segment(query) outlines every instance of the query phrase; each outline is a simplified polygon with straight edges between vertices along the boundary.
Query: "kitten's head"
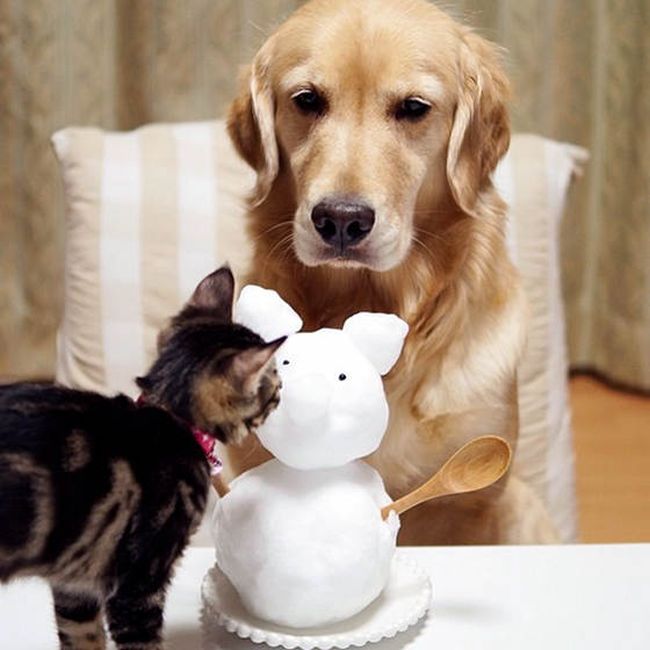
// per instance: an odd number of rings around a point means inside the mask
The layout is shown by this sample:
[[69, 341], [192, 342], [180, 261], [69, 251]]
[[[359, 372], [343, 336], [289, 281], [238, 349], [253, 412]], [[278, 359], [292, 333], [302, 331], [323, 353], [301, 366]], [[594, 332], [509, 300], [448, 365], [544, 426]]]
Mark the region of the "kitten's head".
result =
[[158, 357], [147, 374], [135, 380], [148, 402], [165, 408], [181, 419], [201, 428], [224, 442], [239, 442], [250, 432], [260, 425], [278, 403], [280, 382], [272, 355], [283, 342], [284, 338], [269, 343], [247, 328], [232, 322], [234, 291], [234, 279], [229, 267], [222, 267], [202, 280], [187, 303], [160, 335], [158, 343]]

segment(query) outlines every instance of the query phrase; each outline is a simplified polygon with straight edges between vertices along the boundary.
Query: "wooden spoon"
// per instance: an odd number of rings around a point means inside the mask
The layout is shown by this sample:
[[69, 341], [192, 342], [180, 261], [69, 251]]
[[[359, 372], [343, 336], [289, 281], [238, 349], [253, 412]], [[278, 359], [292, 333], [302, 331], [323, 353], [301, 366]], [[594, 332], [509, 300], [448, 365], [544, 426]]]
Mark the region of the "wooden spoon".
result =
[[381, 513], [385, 520], [391, 511], [401, 514], [414, 506], [438, 497], [475, 491], [490, 486], [505, 474], [510, 464], [511, 456], [511, 446], [502, 438], [495, 436], [484, 436], [469, 441], [449, 458], [435, 475], [418, 488], [394, 502], [382, 508]]

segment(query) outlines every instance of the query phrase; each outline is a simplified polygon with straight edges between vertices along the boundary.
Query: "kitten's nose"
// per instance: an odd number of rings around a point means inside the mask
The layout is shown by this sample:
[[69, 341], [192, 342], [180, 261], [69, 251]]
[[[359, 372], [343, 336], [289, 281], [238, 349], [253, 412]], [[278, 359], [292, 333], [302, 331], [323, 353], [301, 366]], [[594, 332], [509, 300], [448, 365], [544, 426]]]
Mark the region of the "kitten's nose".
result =
[[311, 218], [315, 228], [323, 241], [342, 252], [347, 248], [356, 245], [370, 233], [375, 221], [375, 213], [371, 206], [362, 201], [353, 201], [336, 198], [330, 198], [320, 202], [313, 208]]

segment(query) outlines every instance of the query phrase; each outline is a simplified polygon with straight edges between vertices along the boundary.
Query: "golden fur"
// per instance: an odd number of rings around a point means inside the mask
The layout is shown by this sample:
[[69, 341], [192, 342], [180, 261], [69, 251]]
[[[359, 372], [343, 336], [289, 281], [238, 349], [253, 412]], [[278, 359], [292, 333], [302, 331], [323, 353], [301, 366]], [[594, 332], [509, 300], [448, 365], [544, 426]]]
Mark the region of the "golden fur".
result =
[[[390, 426], [380, 449], [368, 460], [379, 469], [392, 496], [398, 497], [427, 479], [454, 450], [476, 435], [501, 434], [515, 447], [517, 438], [516, 367], [525, 335], [524, 299], [504, 242], [505, 207], [489, 177], [509, 145], [508, 83], [501, 68], [498, 49], [424, 0], [312, 0], [290, 17], [261, 47], [230, 110], [229, 131], [238, 150], [259, 176], [249, 212], [249, 228], [254, 244], [254, 259], [248, 280], [278, 290], [303, 316], [307, 329], [340, 325], [349, 315], [362, 310], [392, 312], [407, 320], [411, 329], [400, 361], [385, 381], [392, 413]], [[445, 500], [413, 510], [404, 517], [400, 542], [424, 544], [554, 541], [554, 531], [542, 506], [524, 484], [512, 477], [481, 493]], [[309, 219], [315, 203], [329, 196], [357, 196], [374, 207], [376, 218], [372, 233], [343, 260], [324, 247]], [[326, 100], [326, 110], [319, 117], [299, 111], [290, 98], [304, 88], [316, 89]], [[423, 98], [432, 108], [421, 120], [396, 120], [395, 105], [409, 97]], [[242, 449], [229, 452], [237, 472], [266, 457], [257, 444], [249, 441]]]

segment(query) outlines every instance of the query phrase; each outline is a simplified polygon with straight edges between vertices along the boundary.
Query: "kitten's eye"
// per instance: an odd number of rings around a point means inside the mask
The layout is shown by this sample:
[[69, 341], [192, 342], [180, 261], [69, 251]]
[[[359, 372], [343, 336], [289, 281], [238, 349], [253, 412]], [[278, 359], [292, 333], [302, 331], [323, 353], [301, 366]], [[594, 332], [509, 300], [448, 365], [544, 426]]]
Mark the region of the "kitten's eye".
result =
[[431, 104], [422, 98], [414, 97], [409, 97], [400, 103], [395, 112], [395, 116], [397, 120], [402, 120], [417, 121], [426, 115], [431, 109]]
[[291, 98], [294, 104], [301, 112], [318, 116], [324, 112], [326, 104], [325, 100], [319, 93], [312, 89], [303, 89], [293, 94]]
[[341, 382], [342, 381], [346, 380], [347, 378], [346, 374], [342, 373], [338, 376], [338, 378]]
[[286, 359], [282, 361], [282, 365], [289, 365], [289, 360], [286, 360]]

